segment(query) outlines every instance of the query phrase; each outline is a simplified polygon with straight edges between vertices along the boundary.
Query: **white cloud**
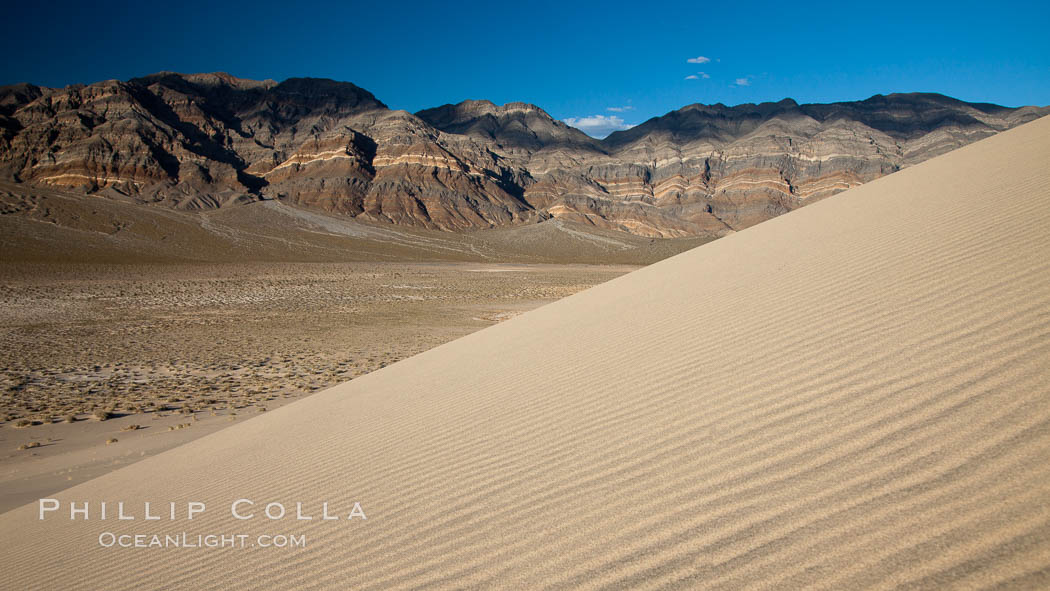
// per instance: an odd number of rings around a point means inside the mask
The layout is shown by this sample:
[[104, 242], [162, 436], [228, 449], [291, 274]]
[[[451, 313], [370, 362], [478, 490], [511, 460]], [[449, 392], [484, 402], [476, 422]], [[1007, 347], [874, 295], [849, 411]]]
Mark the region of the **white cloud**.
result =
[[709, 79], [710, 75], [704, 72], [697, 72], [697, 74], [685, 76], [685, 80]]
[[599, 114], [580, 118], [568, 118], [562, 119], [565, 123], [580, 130], [589, 135], [596, 138], [603, 138], [615, 131], [628, 129], [634, 125], [625, 123], [621, 117], [613, 115], [609, 116]]
[[699, 78], [699, 76], [695, 75], [689, 75], [685, 77], [685, 80], [698, 80]]
[[710, 77], [710, 75], [704, 72], [698, 72], [698, 74], [701, 78], [705, 79], [709, 79]]
[[630, 105], [619, 107], [609, 107], [605, 110], [612, 112], [626, 112], [634, 110], [634, 107]]
[[750, 77], [746, 77], [744, 78], [739, 78], [735, 79], [733, 86], [744, 87], [751, 85]]
[[693, 58], [688, 58], [687, 63], [697, 64], [701, 64], [711, 62], [710, 58], [702, 56], [700, 56]]

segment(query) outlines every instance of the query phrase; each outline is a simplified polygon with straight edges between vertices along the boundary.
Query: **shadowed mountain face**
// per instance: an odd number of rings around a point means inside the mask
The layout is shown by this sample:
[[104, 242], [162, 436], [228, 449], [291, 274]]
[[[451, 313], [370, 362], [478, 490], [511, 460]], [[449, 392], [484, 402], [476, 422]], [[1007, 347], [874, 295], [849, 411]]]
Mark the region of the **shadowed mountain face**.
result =
[[160, 73], [141, 78], [51, 89], [22, 84], [0, 88], [0, 179], [191, 209], [216, 208], [269, 198], [372, 221], [445, 230], [460, 230], [517, 225], [553, 218], [650, 237], [716, 236], [740, 229], [1046, 114], [1047, 108], [1011, 108], [963, 102], [936, 94], [876, 96], [860, 102], [800, 105], [791, 100], [755, 105], [690, 105], [599, 141], [555, 119], [538, 107], [518, 102], [499, 106], [486, 101], [468, 101], [413, 113], [390, 110], [370, 93], [349, 83], [318, 79], [290, 79], [280, 83], [239, 79], [228, 75]]

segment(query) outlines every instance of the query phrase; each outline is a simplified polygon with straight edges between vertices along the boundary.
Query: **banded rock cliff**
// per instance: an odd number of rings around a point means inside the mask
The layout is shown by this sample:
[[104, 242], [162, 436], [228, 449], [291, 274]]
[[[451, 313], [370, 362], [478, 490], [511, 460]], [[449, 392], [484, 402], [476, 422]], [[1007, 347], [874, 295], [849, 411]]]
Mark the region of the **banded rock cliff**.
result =
[[800, 105], [791, 100], [755, 105], [690, 105], [599, 141], [555, 119], [533, 104], [468, 101], [413, 113], [389, 109], [372, 94], [352, 84], [320, 79], [290, 79], [283, 82], [243, 80], [224, 74], [158, 73], [147, 77], [54, 89], [22, 84], [0, 88], [0, 179], [187, 209], [224, 207], [261, 199], [274, 199], [360, 219], [444, 230], [464, 230], [532, 223], [552, 218], [650, 237], [719, 235], [748, 226], [1046, 114], [1048, 109], [967, 103], [936, 94], [881, 95], [857, 102]]

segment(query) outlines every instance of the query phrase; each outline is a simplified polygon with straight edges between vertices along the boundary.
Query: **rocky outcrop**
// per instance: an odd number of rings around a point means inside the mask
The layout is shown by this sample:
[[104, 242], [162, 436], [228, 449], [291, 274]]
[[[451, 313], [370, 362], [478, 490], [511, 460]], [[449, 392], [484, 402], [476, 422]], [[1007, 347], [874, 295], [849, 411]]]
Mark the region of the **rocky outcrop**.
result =
[[528, 155], [546, 149], [565, 147], [575, 151], [602, 151], [600, 141], [588, 136], [579, 130], [553, 118], [539, 107], [527, 103], [513, 102], [498, 106], [486, 100], [468, 100], [454, 105], [447, 105], [418, 112], [417, 116], [436, 128], [448, 133], [473, 137], [492, 142], [504, 153]]
[[751, 225], [1049, 113], [1047, 108], [1012, 109], [993, 105], [967, 103], [936, 94], [878, 96], [859, 102], [801, 105], [789, 99], [775, 103], [738, 105], [691, 105], [597, 141], [560, 129], [516, 103], [501, 108], [479, 100], [419, 112], [420, 117], [439, 129], [493, 142], [515, 158], [515, 163], [529, 172], [533, 182], [525, 188], [524, 199], [534, 208], [560, 218], [651, 237], [671, 237], [724, 233]]
[[147, 77], [54, 89], [22, 84], [0, 88], [0, 178], [157, 203], [183, 209], [223, 207], [247, 201], [273, 199], [369, 220], [450, 231], [521, 224], [554, 218], [650, 237], [719, 235], [745, 227], [1046, 114], [1047, 108], [1011, 108], [964, 102], [934, 94], [888, 95], [850, 103], [800, 105], [791, 100], [755, 105], [690, 105], [598, 141], [529, 104], [469, 101], [411, 113], [390, 110], [372, 94], [352, 84], [318, 79], [290, 79], [283, 82], [243, 80], [224, 74], [158, 73]]

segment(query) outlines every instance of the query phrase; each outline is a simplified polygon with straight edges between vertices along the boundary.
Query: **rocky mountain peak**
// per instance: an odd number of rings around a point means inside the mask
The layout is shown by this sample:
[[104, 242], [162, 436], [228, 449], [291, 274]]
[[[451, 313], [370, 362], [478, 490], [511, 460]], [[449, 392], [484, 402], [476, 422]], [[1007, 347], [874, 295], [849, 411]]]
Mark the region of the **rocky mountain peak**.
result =
[[597, 142], [582, 132], [554, 118], [538, 106], [521, 102], [512, 102], [499, 106], [489, 101], [468, 100], [455, 104], [447, 104], [440, 107], [420, 111], [415, 114], [429, 124], [447, 133], [459, 134], [494, 141], [507, 149], [532, 152], [555, 145], [574, 145], [597, 150]]

